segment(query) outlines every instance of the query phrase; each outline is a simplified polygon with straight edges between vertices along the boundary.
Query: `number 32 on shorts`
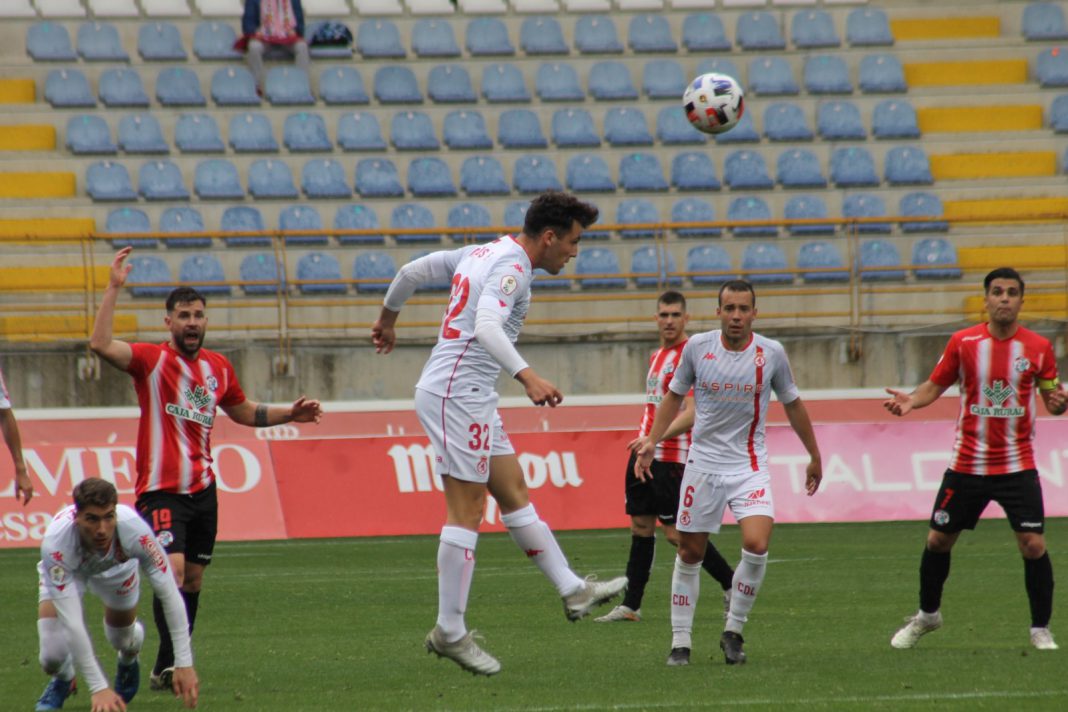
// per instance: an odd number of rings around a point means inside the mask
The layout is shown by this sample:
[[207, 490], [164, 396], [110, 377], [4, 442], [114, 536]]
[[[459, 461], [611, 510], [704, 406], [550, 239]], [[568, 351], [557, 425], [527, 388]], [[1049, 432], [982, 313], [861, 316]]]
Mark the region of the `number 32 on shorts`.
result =
[[472, 423], [469, 427], [469, 431], [472, 435], [471, 439], [468, 443], [469, 448], [474, 451], [482, 450], [489, 451], [491, 447], [491, 432], [489, 424], [484, 424]]

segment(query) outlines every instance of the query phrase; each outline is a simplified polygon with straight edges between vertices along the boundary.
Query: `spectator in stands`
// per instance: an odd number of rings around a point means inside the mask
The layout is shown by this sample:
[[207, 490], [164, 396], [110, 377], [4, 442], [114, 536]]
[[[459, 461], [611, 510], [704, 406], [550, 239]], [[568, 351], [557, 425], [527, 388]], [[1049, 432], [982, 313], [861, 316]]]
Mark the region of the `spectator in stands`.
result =
[[236, 49], [246, 51], [249, 66], [255, 78], [259, 93], [263, 94], [265, 77], [263, 59], [267, 46], [287, 52], [294, 56], [297, 66], [308, 73], [310, 60], [308, 45], [304, 38], [305, 24], [301, 0], [245, 0], [242, 22], [242, 36], [235, 45]]
[[33, 487], [28, 475], [22, 452], [20, 435], [17, 422], [13, 411], [4, 380], [2, 371], [0, 371], [0, 431], [13, 459], [15, 479], [15, 494], [16, 500], [21, 498], [25, 507], [33, 496]]

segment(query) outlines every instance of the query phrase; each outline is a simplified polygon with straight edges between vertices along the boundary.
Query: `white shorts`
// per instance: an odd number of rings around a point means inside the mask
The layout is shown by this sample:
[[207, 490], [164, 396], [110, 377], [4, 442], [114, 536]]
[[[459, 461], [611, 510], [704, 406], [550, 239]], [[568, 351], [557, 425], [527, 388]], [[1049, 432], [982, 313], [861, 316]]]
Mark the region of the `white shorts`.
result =
[[[87, 580], [79, 576], [74, 577], [73, 583], [79, 597], [84, 597], [86, 582], [91, 593], [99, 597], [107, 608], [118, 611], [130, 610], [136, 606], [139, 600], [140, 578], [138, 560], [130, 559], [101, 573], [90, 576]], [[39, 602], [49, 601], [53, 599], [52, 591], [45, 583], [46, 574], [40, 561], [38, 565], [39, 579]]]
[[722, 475], [699, 472], [689, 465], [685, 469], [681, 486], [679, 510], [676, 525], [679, 531], [695, 533], [717, 533], [720, 528], [725, 507], [729, 506], [736, 521], [755, 515], [774, 517], [773, 497], [769, 474], [764, 470], [742, 474]]
[[498, 397], [495, 393], [490, 399], [478, 399], [454, 397], [445, 398], [417, 388], [415, 398], [416, 412], [435, 452], [435, 472], [440, 476], [447, 475], [459, 480], [480, 483], [488, 483], [490, 471], [490, 457], [515, 453], [497, 410]]

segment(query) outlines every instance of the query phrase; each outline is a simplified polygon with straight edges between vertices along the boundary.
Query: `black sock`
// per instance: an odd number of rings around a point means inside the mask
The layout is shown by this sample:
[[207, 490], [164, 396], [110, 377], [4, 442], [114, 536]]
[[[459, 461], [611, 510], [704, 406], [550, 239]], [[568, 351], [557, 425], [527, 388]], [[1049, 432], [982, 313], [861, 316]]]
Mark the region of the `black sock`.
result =
[[1025, 584], [1029, 600], [1031, 615], [1032, 627], [1047, 627], [1051, 618], [1054, 587], [1054, 581], [1052, 565], [1047, 551], [1038, 559], [1024, 559], [1025, 575]]
[[941, 602], [944, 583], [949, 576], [951, 552], [935, 552], [925, 548], [921, 559], [920, 572], [920, 609], [927, 613], [933, 613], [939, 610]]
[[156, 660], [152, 673], [158, 675], [163, 669], [174, 666], [174, 652], [171, 637], [164, 613], [161, 599], [153, 596], [153, 614], [159, 636], [159, 646]]
[[707, 545], [705, 555], [701, 565], [720, 585], [724, 591], [729, 590], [732, 586], [734, 571], [710, 540]]
[[641, 605], [646, 585], [649, 579], [655, 552], [655, 536], [647, 537], [632, 535], [632, 542], [626, 570], [628, 581], [628, 586], [622, 605], [637, 611]]
[[188, 592], [183, 590], [181, 593], [185, 604], [189, 626], [189, 635], [192, 636], [199, 603], [200, 592]]

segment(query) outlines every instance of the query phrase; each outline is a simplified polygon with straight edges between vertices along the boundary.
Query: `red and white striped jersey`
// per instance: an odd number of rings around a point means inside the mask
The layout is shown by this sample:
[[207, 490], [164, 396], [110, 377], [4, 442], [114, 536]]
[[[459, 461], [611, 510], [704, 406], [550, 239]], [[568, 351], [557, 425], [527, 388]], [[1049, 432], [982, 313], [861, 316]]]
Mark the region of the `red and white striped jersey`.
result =
[[238, 405], [246, 400], [231, 363], [225, 356], [202, 348], [195, 359], [188, 359], [175, 350], [170, 343], [158, 344], [131, 343], [133, 357], [126, 371], [133, 377], [141, 411], [137, 442], [136, 466], [137, 470], [136, 495], [155, 490], [188, 495], [205, 489], [214, 481], [210, 441], [210, 434], [217, 408]]
[[741, 351], [730, 351], [723, 344], [720, 329], [692, 336], [687, 342], [669, 386], [672, 392], [682, 396], [693, 388], [695, 403], [695, 420], [687, 464], [703, 472], [727, 475], [766, 470], [765, 422], [772, 389], [781, 403], [787, 404], [800, 397], [784, 349], [779, 342], [754, 333], [748, 345]]
[[[639, 437], [649, 435], [656, 413], [673, 377], [686, 340], [673, 346], [660, 348], [652, 354], [646, 384], [646, 401], [639, 429]], [[656, 446], [654, 458], [658, 461], [672, 463], [685, 463], [690, 443], [690, 433], [686, 432], [674, 438], [663, 441]]]
[[1057, 378], [1056, 362], [1049, 340], [1021, 326], [1011, 338], [1000, 340], [990, 334], [986, 323], [959, 331], [952, 335], [930, 378], [933, 383], [946, 388], [960, 381], [960, 410], [950, 470], [977, 475], [1002, 475], [1036, 468], [1032, 445], [1036, 412], [1036, 385], [1039, 380], [1052, 382]]
[[2, 370], [0, 370], [0, 409], [10, 409], [12, 406], [4, 378]]

